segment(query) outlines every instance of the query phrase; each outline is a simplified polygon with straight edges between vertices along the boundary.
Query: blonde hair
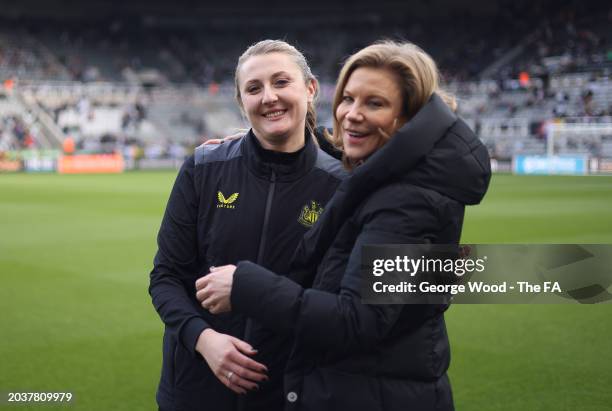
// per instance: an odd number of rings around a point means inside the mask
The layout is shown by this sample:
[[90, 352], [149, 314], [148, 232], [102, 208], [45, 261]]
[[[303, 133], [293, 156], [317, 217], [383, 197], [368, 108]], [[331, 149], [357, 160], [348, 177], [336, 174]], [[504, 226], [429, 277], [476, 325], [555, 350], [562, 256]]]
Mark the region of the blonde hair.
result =
[[313, 74], [304, 55], [293, 46], [282, 40], [263, 40], [252, 45], [239, 57], [235, 72], [235, 97], [240, 107], [243, 108], [239, 84], [239, 72], [244, 62], [251, 57], [273, 53], [282, 53], [291, 57], [296, 65], [300, 68], [306, 84], [307, 85], [312, 81], [315, 87], [315, 94], [312, 102], [308, 102], [306, 118], [306, 126], [309, 132], [313, 135], [316, 127], [316, 118], [315, 103], [319, 88], [317, 79]]
[[[348, 58], [342, 68], [337, 81], [332, 107], [333, 112], [333, 136], [327, 136], [336, 147], [342, 148], [342, 139], [339, 131], [340, 125], [336, 116], [336, 111], [343, 98], [344, 89], [350, 76], [357, 68], [364, 67], [386, 69], [394, 73], [399, 80], [403, 102], [402, 115], [409, 121], [428, 101], [433, 93], [437, 93], [454, 112], [457, 106], [455, 97], [441, 89], [439, 83], [439, 74], [437, 66], [433, 59], [419, 47], [409, 42], [382, 41], [369, 46], [359, 51]], [[352, 168], [345, 157], [344, 162], [347, 167]]]

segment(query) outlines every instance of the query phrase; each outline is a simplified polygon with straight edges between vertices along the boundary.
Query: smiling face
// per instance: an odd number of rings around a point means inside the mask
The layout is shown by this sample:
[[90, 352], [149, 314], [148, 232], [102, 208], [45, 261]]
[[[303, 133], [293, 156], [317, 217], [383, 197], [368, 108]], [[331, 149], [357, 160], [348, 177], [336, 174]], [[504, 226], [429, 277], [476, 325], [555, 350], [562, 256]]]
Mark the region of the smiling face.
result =
[[243, 108], [256, 136], [264, 148], [277, 151], [290, 152], [296, 151], [304, 145], [304, 137], [305, 123], [308, 103], [313, 101], [316, 88], [314, 81], [306, 82], [298, 65], [293, 61], [292, 57], [283, 53], [274, 52], [250, 57], [242, 64], [238, 72], [238, 85], [240, 93], [240, 98]]
[[402, 112], [403, 102], [400, 82], [398, 76], [390, 70], [381, 68], [361, 67], [354, 70], [347, 81], [342, 94], [342, 99], [336, 110], [336, 118], [339, 125], [345, 155], [353, 162], [364, 160], [385, 143], [386, 139], [384, 135], [391, 136], [406, 120]]

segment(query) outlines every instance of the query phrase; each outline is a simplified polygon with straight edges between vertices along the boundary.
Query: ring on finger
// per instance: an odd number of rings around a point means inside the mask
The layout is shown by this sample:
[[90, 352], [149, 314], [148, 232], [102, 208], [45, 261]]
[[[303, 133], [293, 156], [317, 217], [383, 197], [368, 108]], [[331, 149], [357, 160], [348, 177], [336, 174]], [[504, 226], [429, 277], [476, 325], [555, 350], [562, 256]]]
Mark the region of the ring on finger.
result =
[[227, 374], [227, 378], [229, 383], [231, 384], [232, 381], [231, 381], [234, 374], [234, 372], [230, 371]]

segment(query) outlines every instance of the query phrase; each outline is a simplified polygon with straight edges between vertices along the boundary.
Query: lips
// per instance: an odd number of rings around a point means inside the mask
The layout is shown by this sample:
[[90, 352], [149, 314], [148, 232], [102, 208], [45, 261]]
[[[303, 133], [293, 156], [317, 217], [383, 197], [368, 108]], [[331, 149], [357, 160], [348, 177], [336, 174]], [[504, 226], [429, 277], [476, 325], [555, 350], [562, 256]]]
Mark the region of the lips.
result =
[[263, 115], [266, 119], [273, 120], [281, 117], [289, 110], [285, 109], [280, 109], [278, 110], [270, 111], [263, 113]]
[[345, 129], [344, 131], [347, 136], [351, 139], [362, 139], [368, 136], [370, 133], [366, 131], [363, 131], [351, 129]]

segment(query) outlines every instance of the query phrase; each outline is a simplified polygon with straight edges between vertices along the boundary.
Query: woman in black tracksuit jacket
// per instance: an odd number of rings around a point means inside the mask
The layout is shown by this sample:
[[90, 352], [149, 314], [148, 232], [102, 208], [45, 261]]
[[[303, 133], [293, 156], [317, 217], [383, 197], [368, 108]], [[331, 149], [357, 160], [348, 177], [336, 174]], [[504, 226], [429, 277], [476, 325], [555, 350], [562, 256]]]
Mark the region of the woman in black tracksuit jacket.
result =
[[[459, 244], [465, 205], [476, 204], [484, 197], [490, 178], [489, 159], [485, 148], [471, 130], [451, 110], [452, 100], [438, 90], [435, 63], [415, 45], [386, 42], [368, 47], [349, 58], [340, 75], [334, 103], [334, 137], [342, 142], [348, 164], [355, 167], [354, 174], [342, 183], [315, 227], [305, 236], [297, 250], [290, 274], [285, 278], [248, 261], [219, 269], [199, 285], [198, 299], [215, 313], [229, 309], [247, 315], [280, 333], [294, 335], [295, 343], [285, 375], [286, 410], [453, 410], [453, 400], [447, 372], [450, 360], [450, 348], [443, 315], [448, 305], [366, 305], [361, 302], [361, 247], [368, 244]], [[406, 123], [395, 135], [386, 141], [394, 128], [385, 130], [382, 111], [399, 105], [398, 123]], [[378, 124], [381, 128], [382, 142], [372, 148], [367, 146]], [[217, 288], [224, 282], [231, 284], [231, 297]]]
[[[318, 148], [305, 126], [314, 127], [311, 100], [316, 83], [304, 58], [295, 48], [282, 41], [262, 41], [249, 48], [240, 59], [237, 70], [237, 96], [253, 127], [243, 138], [216, 146], [200, 146], [185, 162], [176, 179], [158, 235], [158, 249], [151, 274], [149, 291], [156, 309], [165, 325], [163, 344], [163, 364], [157, 395], [158, 406], [162, 411], [197, 410], [233, 411], [244, 410], [280, 410], [283, 406], [283, 373], [291, 346], [288, 338], [279, 335], [240, 314], [216, 316], [201, 308], [195, 297], [194, 281], [214, 266], [249, 259], [275, 271], [288, 272], [290, 259], [304, 233], [308, 231], [346, 173], [339, 162]], [[237, 358], [243, 355], [267, 367], [265, 382], [243, 376], [247, 382], [241, 385], [235, 372]], [[279, 143], [292, 138], [297, 148], [288, 152], [264, 147], [264, 143]], [[240, 396], [256, 383], [259, 389]], [[290, 129], [289, 137], [284, 138], [284, 129]], [[249, 344], [259, 351], [249, 351]]]

